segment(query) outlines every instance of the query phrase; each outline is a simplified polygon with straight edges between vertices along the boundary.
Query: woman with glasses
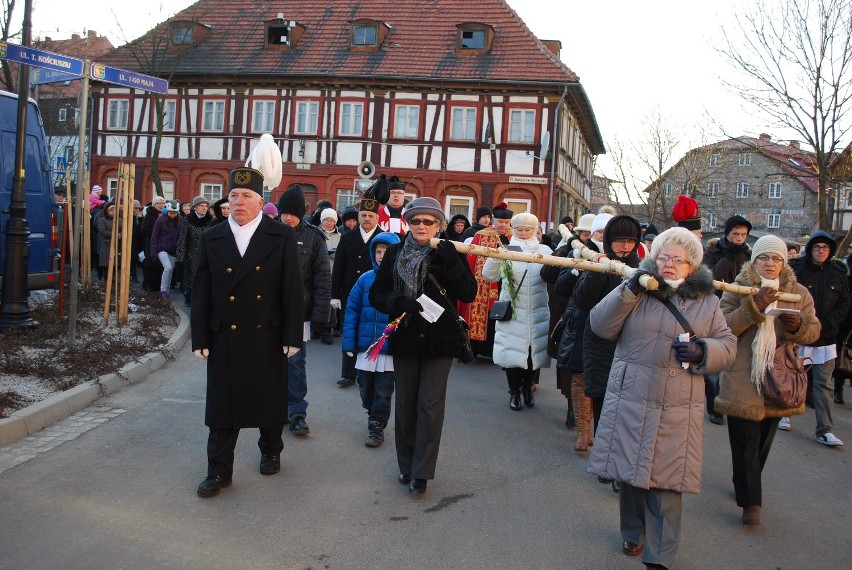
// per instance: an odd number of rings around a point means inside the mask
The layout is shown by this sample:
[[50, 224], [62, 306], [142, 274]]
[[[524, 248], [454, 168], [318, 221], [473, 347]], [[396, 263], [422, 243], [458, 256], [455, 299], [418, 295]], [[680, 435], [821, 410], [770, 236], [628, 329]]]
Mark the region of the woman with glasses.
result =
[[[534, 407], [533, 385], [538, 383], [540, 369], [551, 366], [547, 348], [550, 312], [549, 311], [547, 286], [541, 277], [542, 264], [488, 258], [483, 267], [482, 274], [485, 281], [501, 283], [499, 300], [510, 301], [512, 309], [512, 318], [496, 322], [494, 341], [493, 362], [505, 371], [510, 392], [509, 408], [515, 411], [521, 411], [521, 393], [525, 407]], [[513, 215], [511, 222], [513, 233], [508, 245], [515, 247], [526, 253], [552, 254], [552, 250], [539, 242], [535, 235], [540, 226], [537, 217], [529, 212]]]
[[[400, 244], [391, 246], [386, 252], [369, 293], [369, 301], [374, 308], [395, 318], [405, 315], [389, 338], [388, 353], [392, 355], [395, 377], [395, 439], [400, 483], [409, 485], [409, 492], [418, 495], [425, 492], [428, 480], [434, 477], [443, 423], [448, 375], [454, 358], [462, 357], [463, 338], [456, 307], [456, 301], [471, 302], [477, 293], [477, 284], [463, 256], [458, 253], [450, 240], [442, 240], [436, 250], [431, 247], [430, 240], [437, 236], [446, 218], [438, 201], [429, 197], [421, 197], [412, 201], [402, 214], [410, 232]], [[423, 305], [437, 304], [441, 309], [423, 313]]]
[[[714, 291], [710, 270], [702, 264], [703, 248], [699, 239], [686, 228], [676, 227], [665, 231], [653, 241], [650, 254], [628, 280], [614, 289], [590, 311], [590, 328], [599, 336], [617, 343], [588, 469], [599, 476], [620, 481], [620, 525], [624, 555], [639, 556], [647, 568], [671, 568], [676, 556], [681, 533], [682, 493], [699, 493], [702, 469], [704, 390], [703, 374], [723, 371], [734, 361], [736, 338], [727, 326]], [[639, 283], [642, 274], [650, 274], [660, 284], [657, 290], [645, 290]]]
[[[757, 240], [752, 249], [751, 262], [746, 263], [736, 279], [736, 284], [761, 288], [755, 296], [724, 292], [720, 306], [732, 331], [737, 337], [737, 351], [735, 364], [721, 374], [720, 393], [715, 400], [715, 409], [729, 417], [728, 427], [733, 469], [733, 481], [737, 505], [743, 509], [741, 520], [743, 525], [756, 525], [760, 523], [762, 500], [761, 472], [766, 461], [781, 417], [805, 413], [805, 404], [795, 409], [781, 407], [764, 400], [761, 390], [777, 344], [783, 342], [808, 343], [818, 339], [821, 327], [815, 313], [813, 300], [807, 289], [797, 282], [794, 272], [787, 263], [787, 244], [777, 236], [767, 235]], [[801, 300], [795, 303], [777, 300], [781, 292], [801, 295]], [[773, 308], [796, 309], [798, 313], [774, 315], [767, 314]]]

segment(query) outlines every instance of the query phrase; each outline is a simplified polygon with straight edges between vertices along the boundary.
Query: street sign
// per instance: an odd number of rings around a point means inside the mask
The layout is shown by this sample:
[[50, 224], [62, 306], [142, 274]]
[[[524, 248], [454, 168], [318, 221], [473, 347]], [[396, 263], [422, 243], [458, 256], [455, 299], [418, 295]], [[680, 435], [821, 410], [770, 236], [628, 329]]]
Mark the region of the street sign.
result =
[[76, 78], [82, 77], [84, 66], [83, 60], [14, 44], [6, 42], [0, 42], [0, 58], [19, 63], [34, 66], [65, 73], [72, 75]]
[[168, 81], [158, 78], [138, 73], [107, 66], [102, 64], [92, 63], [91, 70], [91, 78], [95, 80], [119, 85], [131, 88], [154, 92], [165, 95], [168, 94]]
[[49, 84], [49, 83], [64, 82], [81, 79], [81, 76], [62, 72], [38, 68], [34, 68], [31, 73], [30, 82], [31, 85]]

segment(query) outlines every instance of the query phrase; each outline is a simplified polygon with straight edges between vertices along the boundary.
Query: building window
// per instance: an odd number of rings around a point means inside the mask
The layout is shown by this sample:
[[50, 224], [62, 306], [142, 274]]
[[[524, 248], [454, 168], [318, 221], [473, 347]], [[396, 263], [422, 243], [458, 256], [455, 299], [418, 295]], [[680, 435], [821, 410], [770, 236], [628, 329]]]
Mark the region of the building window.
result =
[[340, 111], [339, 134], [342, 136], [361, 136], [363, 131], [363, 117], [364, 103], [344, 102], [340, 104]]
[[460, 32], [459, 45], [461, 49], [478, 49], [480, 50], [485, 48], [486, 38], [486, 32], [482, 29], [462, 29]]
[[852, 208], [852, 188], [850, 188], [846, 190], [846, 208]]
[[708, 196], [713, 198], [718, 197], [719, 183], [714, 182], [708, 184], [708, 193], [707, 191]]
[[445, 209], [448, 220], [457, 214], [461, 214], [470, 219], [473, 214], [473, 198], [462, 196], [452, 196], [448, 195], [446, 199]]
[[719, 163], [719, 154], [717, 153], [711, 153], [709, 162], [710, 166], [717, 166]]
[[127, 128], [128, 118], [129, 101], [125, 99], [119, 100], [110, 100], [108, 103], [108, 120], [107, 129], [120, 130]]
[[767, 219], [767, 229], [776, 229], [780, 227], [780, 214], [768, 214]]
[[774, 199], [781, 198], [781, 182], [775, 182], [768, 185], [768, 198]]
[[202, 183], [201, 186], [201, 193], [212, 205], [212, 203], [221, 199], [222, 195], [223, 186], [222, 184], [218, 184]]
[[163, 131], [172, 131], [175, 129], [176, 111], [176, 100], [167, 100], [163, 102]]
[[110, 196], [116, 196], [118, 191], [118, 178], [108, 178], [107, 181], [107, 194]]
[[736, 184], [736, 198], [748, 198], [748, 191], [749, 187], [748, 183], [740, 182]]
[[171, 44], [176, 46], [181, 45], [191, 45], [193, 42], [193, 28], [191, 25], [183, 24], [172, 26]]
[[420, 107], [416, 105], [398, 105], [395, 107], [394, 130], [394, 136], [397, 138], [405, 138], [416, 139], [419, 135], [419, 117]]
[[512, 109], [509, 115], [509, 142], [518, 143], [531, 144], [534, 142], [535, 128], [535, 116], [536, 114], [534, 110], [526, 110]]
[[[354, 206], [360, 199], [360, 194], [357, 188], [342, 188], [337, 190], [336, 209], [342, 211], [347, 206]], [[372, 181], [367, 181], [371, 183], [372, 185]], [[356, 181], [356, 187], [358, 182]]]
[[202, 130], [207, 131], [220, 131], [224, 130], [224, 115], [225, 101], [205, 101], [203, 104], [203, 119]]
[[65, 108], [60, 108], [58, 111], [58, 121], [63, 122], [65, 122], [67, 117], [67, 109]]
[[275, 109], [275, 101], [263, 100], [263, 101], [253, 101], [252, 128], [252, 132], [268, 133], [272, 133], [274, 129]]
[[751, 157], [750, 153], [740, 153], [739, 156], [739, 165], [742, 166], [750, 166], [751, 164]]
[[267, 45], [285, 45], [289, 44], [289, 26], [285, 24], [269, 24], [267, 27], [267, 34], [266, 41]]
[[296, 105], [296, 119], [295, 134], [308, 134], [312, 135], [317, 133], [318, 113], [318, 102], [314, 101], [299, 101]]
[[718, 222], [717, 217], [715, 213], [709, 213], [708, 216], [708, 229], [713, 230], [717, 228]]
[[666, 182], [663, 184], [664, 196], [667, 197], [672, 197], [673, 193], [673, 186], [671, 182]]
[[373, 46], [377, 45], [377, 28], [373, 25], [354, 25], [352, 33], [352, 45], [357, 46]]
[[453, 107], [451, 113], [451, 129], [450, 138], [453, 140], [459, 140], [472, 141], [476, 140], [476, 108], [468, 107]]

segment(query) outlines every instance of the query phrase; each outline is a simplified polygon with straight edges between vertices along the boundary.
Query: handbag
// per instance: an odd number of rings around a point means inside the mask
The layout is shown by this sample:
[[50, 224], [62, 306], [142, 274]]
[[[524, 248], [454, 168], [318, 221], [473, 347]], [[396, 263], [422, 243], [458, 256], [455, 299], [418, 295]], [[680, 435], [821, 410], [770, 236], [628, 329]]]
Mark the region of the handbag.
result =
[[[456, 315], [456, 322], [462, 341], [462, 353], [459, 359], [465, 364], [475, 361], [475, 355], [472, 349], [469, 333], [469, 324], [455, 310], [450, 302], [450, 310]], [[432, 275], [428, 274], [429, 278], [437, 288], [440, 293], [448, 301], [451, 301], [446, 294], [446, 291]]]
[[772, 367], [767, 371], [763, 387], [763, 395], [765, 399], [776, 405], [788, 408], [798, 408], [804, 403], [807, 391], [807, 371], [812, 365], [805, 365], [805, 361], [811, 359], [798, 357], [793, 343], [786, 342], [777, 346], [774, 354]]
[[836, 369], [848, 376], [852, 376], [852, 349], [849, 345], [850, 341], [850, 337], [852, 337], [852, 332], [851, 330], [841, 345], [836, 363]]
[[[509, 300], [499, 300], [494, 302], [488, 316], [489, 320], [502, 321], [506, 321], [513, 318], [513, 314], [512, 303], [514, 299]], [[520, 288], [524, 280], [528, 270], [525, 270], [521, 280], [516, 290], [517, 292]]]

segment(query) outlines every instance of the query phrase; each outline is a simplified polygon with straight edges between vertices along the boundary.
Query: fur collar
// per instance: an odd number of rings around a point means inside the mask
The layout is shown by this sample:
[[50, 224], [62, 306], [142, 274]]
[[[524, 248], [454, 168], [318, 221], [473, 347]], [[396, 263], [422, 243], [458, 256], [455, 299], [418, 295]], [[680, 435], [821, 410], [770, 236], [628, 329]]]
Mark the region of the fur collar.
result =
[[662, 277], [657, 273], [655, 262], [649, 258], [645, 258], [639, 265], [639, 269], [646, 271], [654, 277], [659, 282], [659, 289], [652, 291], [647, 291], [647, 294], [661, 300], [669, 299], [677, 295], [689, 299], [696, 299], [702, 295], [713, 294], [714, 292], [712, 273], [706, 266], [702, 265], [690, 275], [686, 277], [684, 281], [677, 290], [668, 285]]

